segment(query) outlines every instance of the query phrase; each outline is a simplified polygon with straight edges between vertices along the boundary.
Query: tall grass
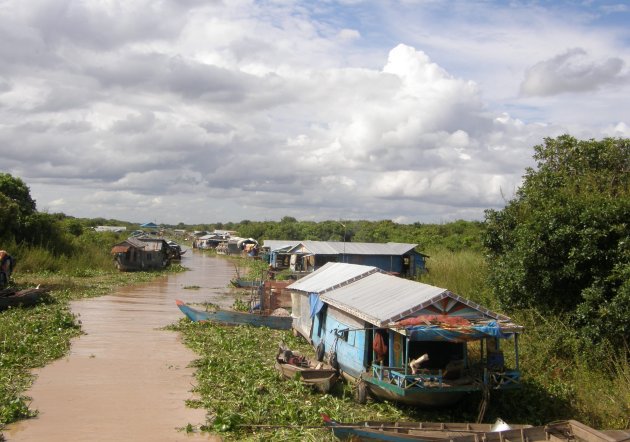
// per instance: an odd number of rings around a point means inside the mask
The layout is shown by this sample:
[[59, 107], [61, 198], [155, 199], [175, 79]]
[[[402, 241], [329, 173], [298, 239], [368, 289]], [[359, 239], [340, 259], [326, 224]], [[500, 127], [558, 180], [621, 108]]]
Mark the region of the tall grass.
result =
[[105, 245], [102, 240], [89, 235], [76, 238], [70, 238], [70, 252], [63, 254], [56, 254], [44, 247], [12, 243], [5, 246], [7, 251], [16, 259], [16, 270], [27, 273], [47, 271], [48, 272], [64, 272], [79, 276], [83, 272], [90, 273], [97, 269], [101, 271], [116, 272], [110, 252], [116, 238], [109, 238]]
[[499, 307], [492, 295], [486, 281], [487, 275], [487, 266], [483, 254], [472, 250], [452, 251], [445, 248], [435, 248], [425, 252], [430, 256], [427, 260], [427, 273], [419, 277], [419, 281], [428, 284], [448, 289], [452, 292], [492, 309]]
[[428, 251], [428, 273], [418, 278], [422, 282], [445, 288], [495, 311], [509, 315], [517, 323], [526, 327], [519, 341], [520, 358], [520, 368], [523, 374], [523, 388], [518, 391], [498, 394], [492, 399], [488, 414], [532, 424], [542, 424], [555, 420], [572, 418], [597, 428], [630, 428], [630, 367], [628, 349], [608, 348], [590, 348], [578, 338], [577, 333], [568, 324], [567, 318], [549, 315], [535, 310], [503, 311], [486, 283], [487, 267], [483, 254], [473, 251], [453, 251], [438, 248]]

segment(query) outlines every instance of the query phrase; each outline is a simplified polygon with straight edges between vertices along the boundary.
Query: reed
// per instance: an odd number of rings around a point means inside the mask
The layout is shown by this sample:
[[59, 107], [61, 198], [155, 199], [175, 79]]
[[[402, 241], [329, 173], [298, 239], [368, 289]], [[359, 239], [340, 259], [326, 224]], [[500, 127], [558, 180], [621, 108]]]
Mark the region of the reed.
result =
[[541, 424], [560, 419], [576, 419], [596, 428], [630, 428], [630, 366], [628, 349], [611, 348], [605, 343], [598, 348], [586, 345], [569, 324], [569, 318], [556, 315], [547, 315], [533, 309], [507, 312], [503, 311], [498, 301], [492, 294], [486, 282], [487, 267], [483, 254], [473, 251], [451, 251], [442, 247], [428, 251], [428, 273], [418, 278], [422, 282], [449, 289], [453, 292], [483, 305], [495, 311], [507, 314], [517, 323], [524, 325], [525, 331], [520, 340], [520, 365], [524, 381], [522, 390], [494, 395], [487, 415], [533, 424]]
[[425, 253], [430, 256], [427, 260], [427, 272], [418, 278], [420, 282], [448, 289], [452, 292], [492, 309], [497, 307], [497, 303], [492, 296], [486, 280], [487, 276], [487, 266], [484, 255], [480, 252], [472, 250], [462, 250], [454, 251], [441, 247], [431, 249]]

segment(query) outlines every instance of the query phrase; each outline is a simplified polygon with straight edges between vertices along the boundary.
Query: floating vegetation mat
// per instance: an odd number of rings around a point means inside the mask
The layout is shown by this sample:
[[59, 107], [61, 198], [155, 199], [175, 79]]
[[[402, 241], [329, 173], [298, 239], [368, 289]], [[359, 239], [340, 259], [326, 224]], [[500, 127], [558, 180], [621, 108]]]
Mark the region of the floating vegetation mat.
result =
[[329, 430], [323, 429], [322, 412], [345, 422], [360, 420], [399, 420], [404, 416], [400, 410], [388, 403], [370, 403], [361, 406], [354, 401], [352, 385], [339, 382], [330, 394], [321, 394], [296, 380], [283, 380], [274, 368], [274, 362], [279, 343], [283, 341], [291, 348], [309, 356], [314, 352], [306, 342], [292, 336], [291, 332], [245, 326], [229, 327], [208, 323], [191, 322], [183, 318], [174, 328], [182, 332], [186, 343], [201, 357], [194, 362], [196, 370], [198, 400], [189, 402], [188, 406], [205, 408], [208, 413], [208, 425], [201, 430], [219, 434], [227, 440], [251, 440], [280, 441], [291, 440], [312, 441], [335, 440]]

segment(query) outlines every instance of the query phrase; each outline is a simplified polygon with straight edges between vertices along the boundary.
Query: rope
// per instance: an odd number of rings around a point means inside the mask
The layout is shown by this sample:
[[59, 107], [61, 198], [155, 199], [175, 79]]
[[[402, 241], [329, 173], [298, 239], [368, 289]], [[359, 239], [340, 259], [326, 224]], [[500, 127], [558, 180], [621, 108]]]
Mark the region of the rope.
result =
[[482, 399], [479, 408], [478, 416], [476, 422], [477, 423], [482, 423], [490, 398], [490, 390], [487, 384], [485, 382], [482, 387]]

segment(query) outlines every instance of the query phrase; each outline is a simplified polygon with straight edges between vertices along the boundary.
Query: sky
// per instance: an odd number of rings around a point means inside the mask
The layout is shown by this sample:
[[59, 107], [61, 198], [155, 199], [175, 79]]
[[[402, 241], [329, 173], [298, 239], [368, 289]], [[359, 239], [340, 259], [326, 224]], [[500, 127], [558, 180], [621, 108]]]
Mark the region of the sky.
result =
[[286, 215], [302, 220], [392, 220], [399, 223], [442, 223], [460, 219], [483, 220], [485, 209], [500, 209], [515, 195], [527, 167], [533, 167], [533, 146], [544, 143], [544, 138], [568, 134], [580, 139], [630, 136], [630, 1], [388, 0], [259, 1], [233, 0], [0, 0], [0, 171], [20, 178], [28, 185], [39, 211], [81, 217], [175, 224], [279, 220]]

